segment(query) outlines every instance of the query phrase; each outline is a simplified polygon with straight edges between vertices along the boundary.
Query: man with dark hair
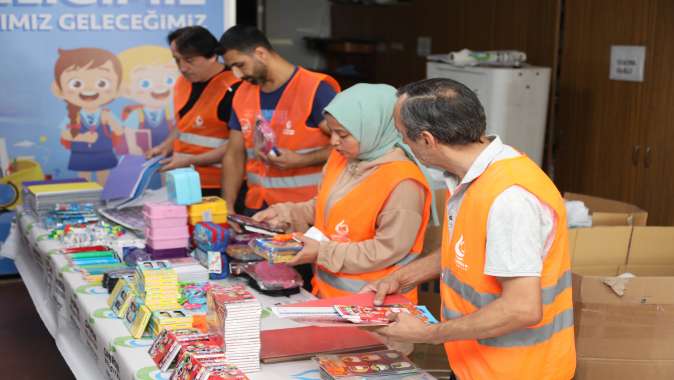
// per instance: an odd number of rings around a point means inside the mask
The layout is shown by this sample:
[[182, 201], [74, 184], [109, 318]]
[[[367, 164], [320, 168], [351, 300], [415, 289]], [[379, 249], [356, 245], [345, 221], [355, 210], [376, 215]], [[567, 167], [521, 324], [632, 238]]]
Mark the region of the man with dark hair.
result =
[[168, 35], [167, 40], [176, 63], [182, 75], [178, 78], [174, 87], [174, 105], [176, 125], [167, 139], [161, 144], [148, 152], [149, 157], [158, 155], [167, 156], [172, 153], [171, 157], [165, 159], [161, 171], [194, 165], [200, 176], [203, 192], [207, 195], [221, 195], [221, 171], [220, 164], [226, 150], [229, 133], [228, 123], [230, 118], [233, 95], [240, 82], [217, 58], [220, 49], [217, 39], [206, 29], [200, 26], [190, 26], [175, 30]]
[[380, 304], [386, 294], [399, 292], [439, 276], [441, 280], [442, 322], [431, 326], [402, 313], [391, 326], [378, 328], [377, 332], [397, 341], [444, 344], [451, 367], [459, 379], [572, 379], [575, 369], [575, 355], [570, 265], [564, 203], [556, 187], [535, 163], [496, 137], [485, 135], [485, 114], [475, 94], [462, 84], [448, 79], [429, 79], [401, 87], [394, 114], [396, 126], [417, 157], [424, 163], [444, 170], [449, 190], [441, 248], [383, 279], [367, 286], [364, 291], [376, 291], [375, 304]]
[[238, 25], [227, 30], [220, 39], [220, 43], [224, 59], [235, 75], [244, 80], [233, 99], [233, 110], [229, 124], [231, 131], [229, 147], [223, 159], [223, 195], [230, 205], [235, 200], [245, 177], [248, 188], [243, 212], [251, 214], [269, 205], [282, 202], [299, 202], [309, 200], [316, 195], [322, 167], [330, 152], [329, 133], [324, 121], [322, 111], [340, 89], [336, 81], [327, 75], [312, 72], [289, 63], [274, 50], [264, 34], [255, 27]]

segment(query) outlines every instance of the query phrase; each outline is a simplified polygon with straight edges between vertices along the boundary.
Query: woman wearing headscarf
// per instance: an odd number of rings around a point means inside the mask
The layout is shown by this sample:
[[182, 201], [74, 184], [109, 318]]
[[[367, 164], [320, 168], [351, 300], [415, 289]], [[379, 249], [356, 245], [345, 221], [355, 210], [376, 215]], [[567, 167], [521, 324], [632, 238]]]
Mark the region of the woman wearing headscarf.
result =
[[[322, 298], [342, 296], [357, 293], [368, 283], [383, 277], [412, 261], [421, 253], [424, 235], [431, 209], [432, 194], [426, 179], [408, 147], [403, 143], [393, 121], [393, 112], [396, 101], [396, 90], [391, 86], [380, 84], [358, 84], [338, 94], [324, 110], [325, 118], [330, 129], [333, 150], [323, 170], [324, 176], [316, 198], [306, 202], [277, 204], [255, 215], [255, 219], [303, 233], [312, 224], [325, 238], [322, 242], [302, 235], [304, 248], [289, 264], [294, 265], [314, 263], [313, 292]], [[416, 288], [403, 294], [416, 303]]]

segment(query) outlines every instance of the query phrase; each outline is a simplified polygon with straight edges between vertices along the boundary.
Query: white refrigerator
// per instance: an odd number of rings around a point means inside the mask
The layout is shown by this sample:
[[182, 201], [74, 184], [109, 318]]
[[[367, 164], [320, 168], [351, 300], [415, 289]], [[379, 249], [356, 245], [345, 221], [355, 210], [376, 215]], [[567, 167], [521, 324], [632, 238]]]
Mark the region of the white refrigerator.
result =
[[487, 125], [487, 133], [499, 135], [504, 142], [525, 153], [540, 166], [542, 164], [546, 125], [551, 69], [544, 67], [529, 66], [520, 68], [483, 67], [457, 67], [446, 63], [428, 61], [427, 66], [427, 78], [447, 78], [455, 80], [464, 84], [476, 93], [485, 110]]

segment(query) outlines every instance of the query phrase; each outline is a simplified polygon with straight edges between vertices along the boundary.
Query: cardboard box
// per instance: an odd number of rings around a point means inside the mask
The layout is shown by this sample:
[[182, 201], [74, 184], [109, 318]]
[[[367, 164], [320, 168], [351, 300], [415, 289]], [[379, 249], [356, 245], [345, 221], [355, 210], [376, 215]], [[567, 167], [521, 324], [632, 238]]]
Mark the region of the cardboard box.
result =
[[431, 219], [427, 227], [424, 239], [423, 253], [425, 254], [433, 251], [441, 246], [443, 229], [442, 228], [443, 217], [445, 217], [445, 207], [447, 191], [445, 187], [444, 189], [438, 189], [434, 191], [435, 203], [438, 214], [440, 225], [438, 226], [434, 226]]
[[591, 213], [593, 226], [646, 226], [648, 213], [637, 206], [627, 203], [598, 197], [568, 192], [564, 194], [564, 199], [582, 201]]
[[[600, 248], [596, 263], [587, 257], [583, 258], [582, 265], [573, 265], [573, 288], [576, 346], [578, 361], [576, 379], [606, 379], [621, 378], [674, 379], [674, 243], [674, 227], [626, 227], [631, 229], [628, 249], [624, 250], [622, 246], [623, 236], [618, 237], [621, 242], [613, 253]], [[637, 277], [623, 280], [624, 292], [622, 296], [604, 282], [608, 278], [613, 277], [628, 271]], [[605, 243], [613, 246], [607, 234]]]
[[648, 213], [636, 206], [626, 203], [587, 195], [572, 193], [565, 193], [563, 197], [567, 200], [575, 200], [582, 201], [589, 210], [592, 216], [593, 227], [569, 229], [569, 247], [572, 266], [583, 266], [586, 271], [592, 266], [621, 265], [626, 263], [626, 258], [629, 247], [632, 231], [631, 226], [645, 226]]

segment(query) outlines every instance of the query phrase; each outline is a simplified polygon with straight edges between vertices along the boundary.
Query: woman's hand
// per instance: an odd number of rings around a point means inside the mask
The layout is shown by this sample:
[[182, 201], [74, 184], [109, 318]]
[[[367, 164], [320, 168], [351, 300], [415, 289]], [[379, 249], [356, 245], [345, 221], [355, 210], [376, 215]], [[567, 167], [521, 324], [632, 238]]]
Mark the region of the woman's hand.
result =
[[315, 263], [317, 260], [319, 249], [320, 243], [316, 240], [312, 239], [300, 234], [295, 234], [294, 237], [302, 242], [304, 247], [292, 260], [286, 264], [293, 266], [310, 263]]

